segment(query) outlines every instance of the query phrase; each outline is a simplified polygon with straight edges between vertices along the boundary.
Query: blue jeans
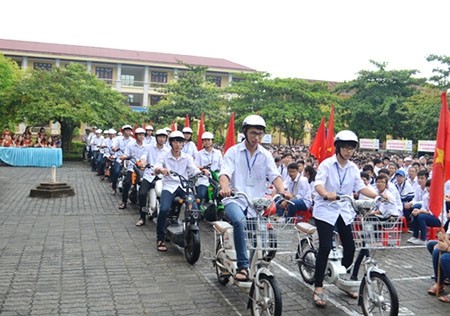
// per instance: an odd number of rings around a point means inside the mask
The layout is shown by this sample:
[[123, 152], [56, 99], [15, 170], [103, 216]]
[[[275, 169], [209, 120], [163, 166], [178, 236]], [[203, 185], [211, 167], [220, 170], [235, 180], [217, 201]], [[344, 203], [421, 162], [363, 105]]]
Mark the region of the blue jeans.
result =
[[435, 281], [442, 285], [445, 277], [450, 278], [450, 252], [442, 252], [440, 258], [440, 267], [441, 271], [440, 275], [440, 279], [438, 281], [438, 272], [439, 254], [440, 250], [434, 249], [434, 246], [438, 243], [436, 240], [432, 240], [427, 243], [427, 248], [430, 253], [432, 256], [432, 260], [434, 272]]
[[197, 199], [201, 200], [200, 201], [200, 203], [208, 199], [207, 198], [208, 187], [204, 185], [200, 185], [198, 186], [197, 187]]
[[112, 188], [115, 192], [117, 188], [117, 182], [122, 166], [122, 164], [117, 161], [114, 161], [111, 168], [110, 175], [111, 180], [112, 184]]
[[[297, 211], [305, 211], [308, 209], [305, 203], [302, 199], [294, 199], [290, 201], [294, 203], [294, 205], [290, 204], [288, 204], [287, 213], [287, 217], [295, 217], [295, 215]], [[280, 216], [282, 216], [284, 212], [284, 208], [282, 208], [278, 203], [277, 205], [277, 214]]]
[[160, 208], [159, 213], [157, 219], [157, 241], [163, 241], [165, 236], [165, 230], [167, 219], [168, 214], [172, 205], [173, 201], [176, 196], [180, 196], [184, 199], [186, 195], [185, 191], [179, 187], [172, 193], [167, 190], [163, 190], [161, 194], [160, 201]]
[[249, 267], [249, 260], [247, 251], [246, 242], [245, 228], [247, 224], [246, 221], [246, 217], [242, 208], [238, 204], [234, 203], [230, 203], [225, 206], [225, 213], [229, 220], [230, 220], [233, 227], [233, 234], [236, 253], [237, 259], [237, 263], [238, 269], [247, 268]]
[[413, 217], [413, 219], [411, 223], [411, 229], [413, 232], [413, 237], [418, 238], [419, 236], [419, 230], [420, 232], [420, 239], [422, 240], [426, 240], [427, 232], [427, 227], [440, 227], [441, 223], [439, 219], [434, 216], [434, 215], [422, 213], [418, 215]]

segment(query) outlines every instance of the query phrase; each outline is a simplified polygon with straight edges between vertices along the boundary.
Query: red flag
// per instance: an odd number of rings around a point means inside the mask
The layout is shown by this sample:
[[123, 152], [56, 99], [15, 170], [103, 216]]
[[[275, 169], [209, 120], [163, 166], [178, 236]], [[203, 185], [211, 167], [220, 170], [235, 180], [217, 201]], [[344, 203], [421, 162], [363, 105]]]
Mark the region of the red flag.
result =
[[184, 127], [190, 127], [189, 115], [187, 114], [186, 113], [185, 123]]
[[334, 155], [335, 151], [334, 144], [334, 136], [335, 138], [334, 129], [334, 105], [332, 105], [331, 108], [330, 115], [328, 123], [328, 127], [326, 136], [326, 140], [325, 145], [323, 149], [324, 151], [322, 156], [323, 160]]
[[450, 179], [450, 141], [449, 128], [450, 116], [449, 112], [446, 92], [441, 92], [441, 108], [438, 125], [436, 142], [430, 190], [430, 202], [429, 207], [432, 213], [438, 218], [444, 206], [444, 185], [447, 180]]
[[202, 146], [202, 141], [201, 137], [204, 131], [205, 131], [204, 122], [204, 113], [202, 113], [198, 128], [197, 139], [197, 149], [200, 150], [202, 149], [203, 145]]
[[177, 124], [174, 120], [171, 125], [171, 129], [172, 131], [176, 131], [177, 129]]
[[315, 156], [319, 163], [323, 161], [323, 156], [324, 150], [323, 150], [325, 143], [325, 121], [323, 116], [317, 131], [316, 136], [311, 146], [310, 147], [310, 153]]
[[236, 144], [235, 132], [234, 121], [234, 112], [232, 112], [230, 117], [230, 121], [229, 121], [227, 133], [224, 148], [224, 154], [225, 154], [227, 150], [231, 147]]

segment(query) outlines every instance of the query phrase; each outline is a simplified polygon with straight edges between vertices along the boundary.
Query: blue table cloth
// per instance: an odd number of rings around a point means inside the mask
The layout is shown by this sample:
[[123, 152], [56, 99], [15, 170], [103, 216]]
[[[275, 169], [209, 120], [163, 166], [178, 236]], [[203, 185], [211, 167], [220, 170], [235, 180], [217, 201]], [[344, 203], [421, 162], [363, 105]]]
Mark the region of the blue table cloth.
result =
[[14, 166], [21, 166], [44, 167], [50, 167], [54, 166], [58, 167], [62, 166], [62, 148], [28, 148], [6, 147], [0, 147], [0, 161], [9, 165]]

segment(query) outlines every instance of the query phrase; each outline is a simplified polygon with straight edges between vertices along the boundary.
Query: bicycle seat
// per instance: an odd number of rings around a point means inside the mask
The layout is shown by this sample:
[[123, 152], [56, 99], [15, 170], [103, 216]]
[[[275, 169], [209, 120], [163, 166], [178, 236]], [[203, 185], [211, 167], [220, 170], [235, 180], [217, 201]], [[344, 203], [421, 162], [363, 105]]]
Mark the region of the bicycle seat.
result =
[[223, 234], [229, 229], [233, 227], [232, 225], [227, 222], [223, 221], [216, 221], [212, 223], [214, 228], [220, 233]]
[[295, 225], [296, 230], [304, 233], [310, 235], [314, 234], [317, 230], [317, 229], [315, 226], [305, 222], [300, 222]]

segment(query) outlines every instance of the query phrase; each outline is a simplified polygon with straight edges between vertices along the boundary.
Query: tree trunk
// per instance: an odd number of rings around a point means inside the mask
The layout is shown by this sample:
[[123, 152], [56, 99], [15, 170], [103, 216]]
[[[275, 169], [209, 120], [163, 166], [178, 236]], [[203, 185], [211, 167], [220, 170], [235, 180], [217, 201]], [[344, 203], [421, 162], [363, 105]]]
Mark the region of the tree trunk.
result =
[[75, 126], [62, 122], [60, 122], [61, 126], [61, 139], [63, 152], [67, 152], [71, 151], [72, 143], [73, 133]]

